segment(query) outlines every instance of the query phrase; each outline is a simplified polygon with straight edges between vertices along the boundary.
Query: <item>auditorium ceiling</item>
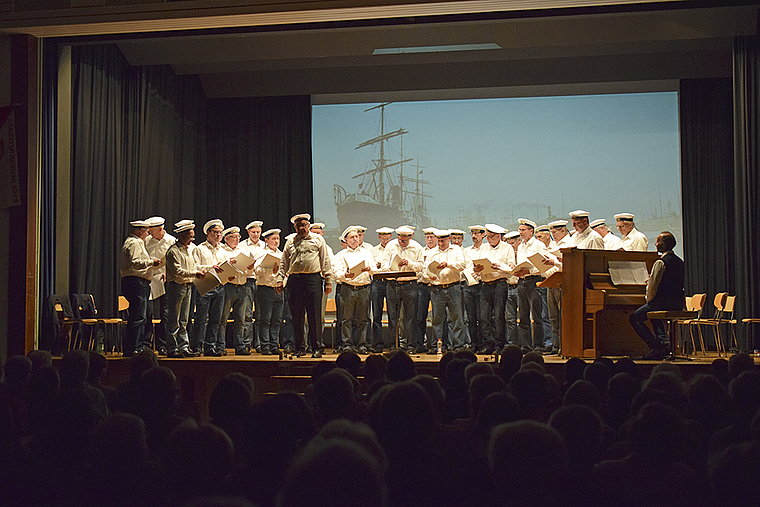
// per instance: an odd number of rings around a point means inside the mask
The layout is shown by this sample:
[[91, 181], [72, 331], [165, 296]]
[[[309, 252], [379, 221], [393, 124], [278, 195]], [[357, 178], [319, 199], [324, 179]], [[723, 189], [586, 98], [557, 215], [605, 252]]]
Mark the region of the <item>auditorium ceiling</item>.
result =
[[734, 37], [757, 33], [758, 5], [738, 5], [723, 7], [689, 8], [698, 2], [673, 2], [658, 5], [603, 10], [575, 9], [401, 17], [269, 25], [218, 27], [202, 30], [180, 30], [108, 35], [91, 35], [83, 39], [70, 39], [76, 43], [115, 42], [132, 65], [169, 65], [180, 75], [198, 75], [208, 98], [310, 94], [316, 101], [335, 102], [373, 99], [376, 95], [394, 99], [512, 96], [677, 89], [678, 79], [730, 76], [732, 72], [732, 46]]

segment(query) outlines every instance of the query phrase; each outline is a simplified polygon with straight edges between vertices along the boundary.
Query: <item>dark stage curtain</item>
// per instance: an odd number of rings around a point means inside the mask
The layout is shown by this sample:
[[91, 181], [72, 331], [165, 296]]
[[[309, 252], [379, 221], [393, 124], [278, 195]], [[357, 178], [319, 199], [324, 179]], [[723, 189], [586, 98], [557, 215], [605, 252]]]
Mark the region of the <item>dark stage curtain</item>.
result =
[[734, 215], [733, 106], [732, 80], [727, 78], [681, 80], [679, 97], [682, 182], [683, 249], [686, 267], [686, 294], [707, 293], [707, 299], [705, 307], [707, 314], [712, 315], [712, 299], [717, 292], [729, 291], [733, 294], [736, 289], [733, 239], [735, 235]]
[[189, 217], [196, 221], [197, 242], [203, 241], [202, 225], [211, 218], [222, 218], [226, 225], [244, 226], [255, 218], [265, 221], [264, 228], [278, 227], [289, 233], [289, 217], [296, 212], [312, 212], [311, 147], [311, 109], [309, 97], [293, 97], [207, 101], [197, 77], [176, 76], [169, 66], [130, 67], [115, 45], [73, 46], [73, 97], [71, 291], [93, 294], [102, 314], [114, 314], [120, 289], [118, 254], [129, 229], [128, 221], [158, 215], [165, 217], [170, 234], [175, 221]]
[[[756, 260], [760, 247], [755, 225], [760, 225], [760, 38], [753, 36], [736, 38], [734, 42], [734, 123], [737, 134], [735, 138], [735, 149], [733, 207], [736, 236], [731, 236], [734, 240], [734, 258], [736, 273], [736, 313], [739, 318], [760, 317], [760, 284], [758, 278], [760, 271]], [[760, 342], [745, 336], [746, 343], [749, 348], [757, 348]]]

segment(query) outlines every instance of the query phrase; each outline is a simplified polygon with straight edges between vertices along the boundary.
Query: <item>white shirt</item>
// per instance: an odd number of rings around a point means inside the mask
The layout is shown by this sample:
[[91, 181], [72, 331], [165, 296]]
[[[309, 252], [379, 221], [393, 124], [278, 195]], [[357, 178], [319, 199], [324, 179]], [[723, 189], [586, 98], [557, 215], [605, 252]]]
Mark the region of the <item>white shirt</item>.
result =
[[[543, 255], [547, 254], [546, 246], [542, 242], [533, 236], [527, 241], [523, 241], [518, 245], [516, 259], [516, 264], [520, 264], [524, 262], [529, 262], [528, 256], [529, 257], [537, 253]], [[533, 265], [529, 270], [529, 274], [524, 276], [538, 275], [539, 273], [538, 269]]]
[[[243, 243], [239, 243], [237, 247], [234, 249], [225, 244], [223, 247], [227, 254], [227, 260], [230, 260], [242, 253], [250, 254], [249, 253], [248, 249], [241, 244]], [[249, 266], [238, 266], [236, 263], [231, 265], [241, 272], [234, 280], [228, 282], [238, 285], [245, 284], [247, 277], [245, 272]]]
[[152, 274], [153, 260], [148, 253], [145, 246], [145, 242], [135, 235], [131, 234], [123, 244], [119, 257], [120, 277], [134, 276], [150, 280], [152, 279]]
[[176, 242], [166, 253], [166, 281], [184, 284], [192, 282], [195, 278], [195, 274], [199, 271], [196, 266], [196, 262], [191, 253], [191, 249]]
[[213, 268], [213, 266], [228, 260], [228, 255], [220, 241], [215, 248], [207, 241], [205, 241], [195, 247], [192, 252], [198, 269], [206, 271]]
[[407, 247], [401, 247], [398, 242], [388, 244], [384, 251], [385, 255], [381, 267], [381, 271], [391, 271], [391, 263], [396, 254], [402, 259], [408, 260], [408, 264], [400, 267], [400, 271], [417, 273], [421, 272], [424, 266], [424, 256], [422, 247], [412, 239]]
[[515, 266], [515, 252], [511, 245], [500, 241], [496, 247], [491, 246], [487, 241], [484, 241], [480, 250], [480, 254], [488, 257], [494, 263], [499, 264], [499, 270], [494, 272], [484, 273], [481, 272], [480, 277], [484, 282], [489, 282], [501, 279], [505, 279], [509, 277], [510, 272]]
[[628, 235], [623, 236], [621, 240], [621, 247], [627, 251], [647, 251], [648, 247], [648, 240], [645, 235], [635, 228], [633, 228]]
[[[354, 286], [362, 286], [371, 283], [372, 279], [372, 274], [378, 271], [375, 262], [374, 258], [369, 250], [359, 246], [355, 249], [345, 249], [338, 253], [334, 258], [334, 264], [333, 271], [338, 282], [348, 284]], [[364, 271], [354, 277], [350, 278], [346, 276], [347, 271], [358, 264], [363, 261], [370, 269], [369, 271]]]
[[322, 236], [310, 232], [304, 239], [296, 235], [286, 241], [283, 251], [282, 260], [277, 275], [279, 281], [283, 281], [288, 276], [292, 274], [305, 274], [320, 273], [325, 280], [329, 280], [332, 276], [330, 255], [325, 241]]
[[374, 266], [376, 270], [382, 269], [381, 267], [386, 254], [387, 244], [384, 248], [380, 242], [380, 244], [373, 246], [370, 251], [374, 259], [376, 264]]
[[[157, 239], [150, 235], [146, 238], [145, 243], [146, 249], [149, 255], [154, 258], [164, 259], [169, 247], [176, 242], [176, 238], [168, 233], [165, 233], [163, 238]], [[166, 273], [166, 269], [165, 265], [161, 265], [161, 266], [153, 268], [152, 275]]]
[[603, 238], [605, 245], [605, 250], [619, 250], [621, 247], [621, 239], [615, 235], [610, 232], [606, 235]]
[[[441, 285], [459, 282], [461, 273], [465, 268], [465, 261], [462, 249], [456, 245], [450, 245], [445, 251], [438, 248], [431, 250], [425, 261], [425, 272], [435, 273], [436, 279], [431, 279], [431, 284], [436, 285]], [[434, 261], [441, 263], [446, 262], [447, 266], [443, 269], [429, 269], [430, 264]]]
[[261, 249], [257, 249], [257, 255], [254, 269], [257, 279], [256, 286], [263, 285], [275, 288], [277, 284], [277, 276], [274, 272], [274, 268], [267, 268], [260, 266], [267, 253], [278, 256], [281, 256], [281, 252], [278, 248], [274, 250], [268, 247]]
[[573, 245], [580, 249], [597, 249], [602, 250], [605, 248], [604, 241], [600, 234], [595, 231], [590, 227], [587, 227], [584, 231], [578, 232], [572, 237]]
[[[265, 243], [262, 239], [254, 243], [249, 238], [240, 242], [239, 246], [243, 248], [246, 253], [255, 259], [259, 257], [265, 248]], [[248, 279], [256, 279], [255, 269], [253, 274], [247, 276]]]

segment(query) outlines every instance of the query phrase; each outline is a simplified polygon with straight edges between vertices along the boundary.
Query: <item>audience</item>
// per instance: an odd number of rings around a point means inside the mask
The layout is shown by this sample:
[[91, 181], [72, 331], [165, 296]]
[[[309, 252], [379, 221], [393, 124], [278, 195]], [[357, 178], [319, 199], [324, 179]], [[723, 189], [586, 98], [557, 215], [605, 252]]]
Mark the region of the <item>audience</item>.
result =
[[545, 370], [544, 357], [507, 346], [496, 363], [480, 362], [474, 354], [447, 352], [440, 360], [438, 377], [417, 374], [414, 361], [402, 351], [368, 357], [363, 363], [358, 355], [344, 352], [336, 361], [315, 362], [307, 394], [256, 395], [252, 378], [239, 372], [221, 378], [206, 401], [208, 420], [180, 416], [180, 384], [172, 369], [160, 365], [150, 349], [129, 359], [130, 379], [115, 388], [103, 382], [108, 363], [101, 354], [70, 350], [53, 366], [49, 354], [38, 352], [8, 358], [0, 390], [0, 489], [4, 504], [24, 506], [288, 507], [297, 506], [442, 507], [468, 505], [495, 506], [750, 506], [760, 497], [760, 374], [751, 357], [741, 354], [712, 362], [709, 374], [696, 374], [670, 362], [655, 366], [646, 377], [632, 360], [567, 360], [559, 381]]

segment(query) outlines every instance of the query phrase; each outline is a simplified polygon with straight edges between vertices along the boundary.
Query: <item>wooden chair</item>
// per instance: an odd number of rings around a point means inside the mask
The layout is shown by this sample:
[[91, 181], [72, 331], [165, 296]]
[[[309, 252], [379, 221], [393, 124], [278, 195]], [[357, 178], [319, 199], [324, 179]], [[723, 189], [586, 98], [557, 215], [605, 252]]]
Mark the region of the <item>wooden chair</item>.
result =
[[693, 325], [696, 325], [699, 333], [700, 333], [700, 340], [703, 340], [702, 330], [702, 326], [713, 327], [713, 334], [715, 339], [716, 347], [719, 357], [725, 354], [725, 348], [720, 333], [720, 321], [726, 302], [728, 296], [727, 292], [716, 293], [713, 303], [714, 307], [714, 312], [712, 318], [705, 318], [693, 319]]
[[742, 324], [742, 334], [745, 338], [745, 344], [748, 352], [752, 353], [756, 346], [754, 340], [750, 340], [749, 331], [751, 324], [760, 324], [760, 318], [751, 317], [749, 318], [744, 318], [741, 320]]
[[[326, 301], [324, 323], [325, 327], [330, 326], [331, 348], [335, 348], [335, 330], [337, 323], [337, 311], [336, 302], [334, 298], [327, 298]], [[324, 338], [324, 332], [323, 335]]]
[[736, 337], [736, 330], [737, 320], [733, 316], [735, 305], [736, 295], [732, 296], [727, 296], [720, 320], [719, 325], [728, 325], [731, 330], [731, 335], [732, 339], [729, 345], [729, 350], [736, 351], [738, 352], [738, 343]]
[[[686, 298], [686, 311], [697, 311], [695, 319], [682, 319], [677, 321], [677, 325], [682, 326], [687, 326], [689, 330], [689, 335], [692, 345], [692, 349], [696, 355], [697, 350], [694, 335], [694, 322], [701, 318], [702, 313], [706, 299], [706, 294], [700, 293]], [[701, 333], [697, 332], [697, 336], [699, 337], [702, 355], [706, 357], [706, 348]]]
[[[129, 307], [129, 303], [125, 296], [121, 295], [118, 298], [118, 306], [117, 304], [118, 317], [106, 318], [99, 319], [100, 323], [103, 327], [105, 335], [105, 349], [115, 352], [121, 351], [122, 347], [122, 341], [123, 329], [126, 325], [127, 321], [127, 312]], [[115, 335], [109, 333], [111, 331], [116, 331]]]
[[97, 336], [99, 325], [96, 308], [93, 296], [90, 294], [72, 294], [74, 312], [81, 325], [79, 331], [73, 341], [72, 348], [80, 348], [90, 350], [94, 341], [97, 348]]
[[56, 352], [62, 353], [70, 349], [72, 344], [72, 340], [77, 336], [79, 321], [75, 315], [68, 295], [52, 295], [49, 299], [49, 303], [52, 309], [53, 319], [53, 326], [55, 330], [55, 342]]

